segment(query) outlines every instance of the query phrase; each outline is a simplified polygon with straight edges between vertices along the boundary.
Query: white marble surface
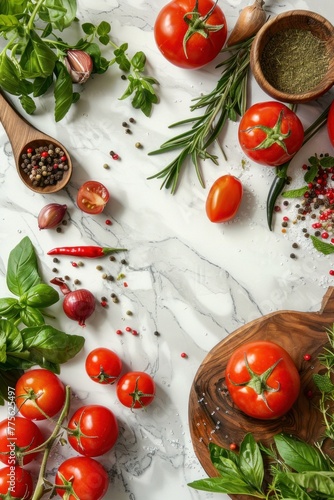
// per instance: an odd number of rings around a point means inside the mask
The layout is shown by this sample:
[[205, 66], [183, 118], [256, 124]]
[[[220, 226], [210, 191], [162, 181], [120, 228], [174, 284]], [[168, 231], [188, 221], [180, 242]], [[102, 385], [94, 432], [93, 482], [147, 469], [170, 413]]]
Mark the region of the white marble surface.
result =
[[[54, 246], [90, 244], [128, 247], [127, 265], [123, 266], [118, 256], [114, 264], [107, 259], [99, 262], [114, 276], [124, 271], [128, 287], [124, 287], [122, 281], [106, 282], [96, 269], [97, 261], [86, 261], [83, 268], [72, 268], [69, 258], [61, 258], [58, 275], [78, 279], [99, 298], [115, 291], [121, 302], [104, 309], [98, 304], [84, 331], [74, 322], [66, 318], [59, 303], [54, 308], [59, 312], [55, 325], [69, 333], [83, 333], [87, 339], [84, 350], [73, 360], [62, 367], [61, 378], [72, 386], [75, 395], [74, 406], [84, 403], [106, 404], [115, 412], [120, 424], [120, 437], [114, 449], [100, 460], [110, 473], [110, 485], [106, 498], [118, 500], [204, 500], [215, 496], [190, 489], [186, 483], [206, 475], [194, 454], [188, 424], [188, 395], [195, 373], [209, 350], [234, 330], [251, 320], [280, 309], [307, 311], [319, 310], [323, 295], [334, 282], [328, 271], [334, 267], [334, 257], [322, 255], [313, 250], [302, 234], [302, 226], [292, 226], [284, 236], [281, 229], [281, 214], [276, 217], [273, 232], [268, 231], [265, 210], [267, 194], [275, 172], [246, 160], [245, 167], [241, 168], [243, 158], [237, 142], [237, 124], [229, 123], [220, 139], [228, 158], [226, 162], [218, 148], [219, 167], [207, 161], [202, 165], [206, 189], [199, 186], [193, 167], [188, 164], [177, 192], [173, 197], [167, 190], [160, 190], [160, 181], [146, 179], [167, 164], [168, 155], [150, 157], [146, 155], [173, 135], [167, 126], [176, 121], [188, 117], [191, 99], [214, 88], [219, 73], [214, 63], [194, 73], [171, 66], [159, 53], [153, 38], [153, 26], [156, 15], [165, 2], [161, 0], [79, 0], [79, 17], [82, 22], [110, 21], [115, 41], [129, 41], [129, 54], [141, 49], [146, 53], [151, 74], [160, 81], [160, 101], [149, 118], [132, 108], [130, 102], [117, 100], [125, 88], [117, 68], [111, 68], [104, 76], [96, 76], [84, 86], [80, 101], [60, 124], [55, 125], [52, 115], [52, 96], [39, 99], [37, 112], [29, 121], [64, 144], [74, 157], [74, 174], [67, 189], [57, 195], [38, 195], [24, 187], [17, 177], [9, 142], [4, 130], [0, 128], [0, 296], [7, 296], [5, 273], [9, 251], [26, 235], [30, 237], [37, 251], [44, 278], [48, 282], [54, 275], [52, 258], [45, 253]], [[125, 369], [145, 370], [152, 374], [157, 384], [157, 395], [154, 403], [145, 411], [131, 412], [117, 402], [114, 387], [101, 387], [88, 379], [84, 371], [85, 355], [100, 344], [113, 349], [122, 357]], [[215, 179], [225, 173], [232, 173], [242, 180], [246, 192], [237, 218], [227, 224], [214, 225], [207, 219], [204, 207], [209, 188]], [[97, 216], [84, 215], [77, 207], [75, 201], [78, 187], [88, 179], [99, 180], [110, 190], [111, 198], [104, 212]], [[41, 207], [51, 202], [68, 204], [68, 225], [60, 232], [38, 230], [37, 217]], [[278, 2], [268, 0], [265, 5], [270, 16], [293, 8], [317, 11], [334, 23], [334, 7], [326, 0], [294, 0]], [[292, 166], [296, 168], [312, 154], [332, 152], [325, 128], [296, 157]], [[300, 106], [298, 112], [305, 126], [309, 125], [317, 114], [333, 96], [328, 94], [318, 102]], [[242, 0], [219, 0], [231, 30], [239, 11], [249, 2]], [[251, 79], [250, 103], [269, 99]], [[52, 456], [50, 477], [67, 451], [59, 448]], [[124, 329], [128, 324], [139, 331], [139, 336], [114, 334], [117, 329]], [[132, 134], [125, 134], [121, 123], [131, 117], [137, 121], [131, 126]], [[296, 240], [300, 243], [296, 259], [290, 259], [291, 246]], [[122, 158], [118, 161], [110, 160], [109, 150], [115, 150]], [[136, 141], [142, 142], [143, 150], [135, 147]], [[112, 219], [112, 226], [105, 225], [106, 219]], [[6, 409], [1, 407], [0, 416], [5, 415]], [[104, 162], [111, 166], [107, 171], [103, 167]], [[134, 316], [125, 315], [130, 308]]]

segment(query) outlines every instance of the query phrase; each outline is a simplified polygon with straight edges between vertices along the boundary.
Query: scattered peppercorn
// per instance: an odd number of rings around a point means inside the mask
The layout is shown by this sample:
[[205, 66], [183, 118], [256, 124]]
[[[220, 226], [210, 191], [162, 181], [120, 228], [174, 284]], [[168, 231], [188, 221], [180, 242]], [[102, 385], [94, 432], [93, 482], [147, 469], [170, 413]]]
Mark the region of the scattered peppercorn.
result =
[[76, 285], [82, 284], [81, 283], [79, 279], [75, 279], [74, 282], [75, 286]]
[[108, 164], [106, 163], [104, 163], [103, 166], [104, 169], [109, 169], [110, 168]]
[[100, 271], [104, 268], [100, 265], [97, 265], [96, 268], [96, 269]]
[[112, 221], [110, 219], [106, 219], [105, 224], [108, 225], [112, 225]]
[[58, 258], [56, 257], [54, 257], [53, 260], [54, 263], [59, 263], [60, 262]]
[[182, 352], [181, 355], [182, 358], [186, 358], [189, 356], [184, 352]]
[[128, 316], [132, 316], [133, 314], [131, 310], [127, 310], [129, 311], [126, 311], [126, 313]]
[[138, 149], [142, 149], [143, 146], [142, 145], [140, 142], [136, 142], [135, 145], [136, 148]]
[[116, 260], [115, 255], [114, 257], [113, 255], [109, 257], [110, 262], [111, 261], [115, 261]]
[[154, 335], [156, 336], [160, 336], [160, 333], [158, 331], [154, 331]]
[[131, 334], [132, 332], [132, 335], [137, 336], [139, 335], [137, 330], [132, 330]]
[[56, 229], [57, 234], [58, 233], [61, 233], [62, 231], [61, 227], [59, 225]]
[[116, 329], [116, 334], [118, 335], [122, 335], [123, 331], [122, 333], [122, 330], [118, 329], [117, 331]]
[[127, 263], [126, 259], [121, 259], [121, 264], [126, 265]]
[[132, 328], [128, 326], [124, 329], [128, 332], [131, 332], [132, 330]]
[[124, 121], [123, 123], [122, 121], [122, 126], [124, 127], [128, 127], [128, 124]]
[[70, 277], [67, 275], [65, 275], [64, 278], [66, 280], [70, 280]]
[[106, 300], [101, 300], [100, 305], [105, 308], [106, 306], [107, 308], [108, 304]]
[[52, 272], [57, 273], [58, 273], [58, 269], [57, 268], [53, 268], [52, 271]]
[[78, 264], [76, 262], [72, 261], [71, 264], [73, 267], [78, 267]]
[[290, 256], [291, 259], [296, 259], [296, 255], [293, 253], [291, 253]]
[[130, 123], [135, 123], [135, 119], [132, 117], [129, 119]]
[[305, 354], [303, 357], [304, 360], [306, 361], [310, 361], [311, 359], [311, 355], [309, 354]]

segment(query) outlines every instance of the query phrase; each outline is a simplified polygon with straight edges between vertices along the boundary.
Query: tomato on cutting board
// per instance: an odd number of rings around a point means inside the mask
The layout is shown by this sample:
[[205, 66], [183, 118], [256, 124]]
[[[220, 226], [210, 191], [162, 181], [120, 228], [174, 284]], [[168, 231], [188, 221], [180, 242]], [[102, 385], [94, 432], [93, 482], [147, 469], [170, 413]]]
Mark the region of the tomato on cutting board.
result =
[[211, 0], [173, 0], [162, 8], [156, 19], [154, 27], [154, 34], [156, 43], [163, 56], [171, 63], [182, 68], [189, 69], [196, 69], [202, 67], [210, 62], [218, 55], [226, 40], [227, 34], [226, 18], [219, 6]]
[[278, 418], [287, 413], [295, 402], [300, 392], [300, 378], [299, 373], [291, 357], [287, 351], [277, 344], [269, 341], [256, 341], [242, 345], [234, 351], [227, 364], [225, 374], [225, 382], [230, 395], [235, 405], [247, 415], [258, 419], [269, 420]]

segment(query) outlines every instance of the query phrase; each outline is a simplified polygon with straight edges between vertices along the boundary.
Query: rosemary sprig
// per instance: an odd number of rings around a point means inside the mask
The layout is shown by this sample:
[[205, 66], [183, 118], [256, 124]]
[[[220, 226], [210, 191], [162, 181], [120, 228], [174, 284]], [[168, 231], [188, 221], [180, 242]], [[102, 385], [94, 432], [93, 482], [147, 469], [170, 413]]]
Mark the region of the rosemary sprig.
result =
[[209, 94], [193, 99], [194, 103], [190, 107], [190, 112], [205, 108], [203, 115], [191, 117], [173, 124], [169, 128], [190, 124], [191, 128], [165, 142], [156, 150], [149, 153], [149, 155], [156, 155], [175, 150], [181, 150], [174, 160], [157, 173], [149, 177], [149, 179], [157, 178], [164, 179], [161, 186], [171, 190], [171, 194], [175, 193], [179, 183], [181, 170], [186, 160], [190, 158], [195, 168], [199, 182], [204, 188], [204, 181], [200, 170], [199, 159], [209, 159], [218, 165], [218, 157], [209, 153], [208, 148], [217, 138], [227, 120], [236, 121], [238, 116], [242, 116], [246, 110], [247, 102], [247, 88], [250, 60], [250, 49], [254, 37], [231, 47], [225, 48], [222, 52], [230, 51], [231, 55], [216, 67], [224, 68], [215, 88]]

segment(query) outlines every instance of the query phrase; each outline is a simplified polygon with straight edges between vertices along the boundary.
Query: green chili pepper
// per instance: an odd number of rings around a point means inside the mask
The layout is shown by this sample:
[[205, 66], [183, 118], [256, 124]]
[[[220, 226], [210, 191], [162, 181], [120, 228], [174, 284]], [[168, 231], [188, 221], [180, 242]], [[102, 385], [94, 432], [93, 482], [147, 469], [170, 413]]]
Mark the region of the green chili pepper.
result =
[[[275, 205], [276, 201], [278, 197], [282, 191], [288, 179], [287, 175], [287, 171], [290, 164], [291, 160], [276, 168], [276, 175], [272, 184], [269, 191], [267, 199], [267, 222], [270, 230], [272, 230], [272, 222]], [[326, 124], [329, 111], [331, 105], [329, 105], [305, 132], [303, 144], [304, 146], [310, 138], [318, 132], [322, 126]]]

